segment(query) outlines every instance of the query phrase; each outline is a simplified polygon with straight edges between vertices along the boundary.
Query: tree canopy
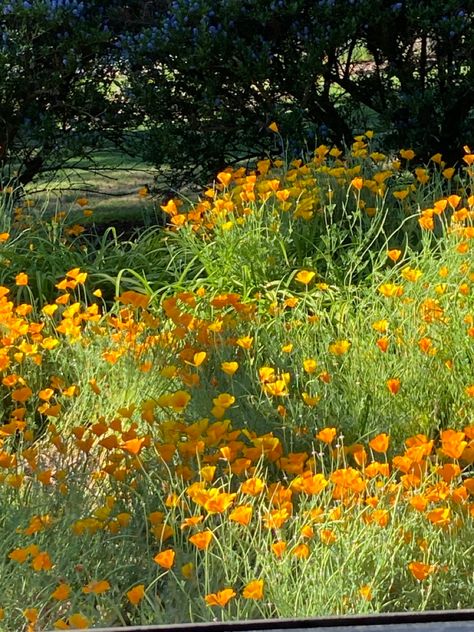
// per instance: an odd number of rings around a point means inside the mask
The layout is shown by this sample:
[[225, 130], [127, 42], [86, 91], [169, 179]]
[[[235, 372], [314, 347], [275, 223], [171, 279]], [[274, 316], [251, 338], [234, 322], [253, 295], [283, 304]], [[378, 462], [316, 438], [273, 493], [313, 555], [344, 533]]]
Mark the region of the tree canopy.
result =
[[[455, 160], [466, 143], [472, 142], [474, 92], [473, 69], [474, 33], [472, 0], [448, 0], [431, 2], [372, 0], [247, 0], [151, 0], [147, 2], [79, 2], [75, 0], [11, 0], [0, 11], [0, 163], [3, 184], [10, 179], [24, 185], [41, 172], [56, 169], [73, 156], [86, 157], [103, 142], [111, 142], [171, 170], [176, 185], [197, 175], [203, 178], [232, 161], [274, 151], [274, 137], [265, 131], [269, 123], [276, 120], [292, 154], [313, 143], [347, 141], [368, 122], [384, 132], [388, 145], [414, 148], [422, 158], [440, 150], [446, 159]], [[146, 138], [134, 144], [127, 132], [140, 126]]]

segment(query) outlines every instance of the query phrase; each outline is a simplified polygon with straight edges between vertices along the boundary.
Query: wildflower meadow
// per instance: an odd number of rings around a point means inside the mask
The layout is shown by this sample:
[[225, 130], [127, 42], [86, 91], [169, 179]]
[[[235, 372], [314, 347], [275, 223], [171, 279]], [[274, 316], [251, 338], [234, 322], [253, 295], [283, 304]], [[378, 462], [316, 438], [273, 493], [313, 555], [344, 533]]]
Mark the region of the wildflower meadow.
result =
[[[0, 192], [0, 354], [2, 423], [0, 437], [0, 629], [6, 632], [246, 619], [465, 608], [474, 604], [474, 263], [474, 152], [467, 145], [459, 165], [446, 164], [441, 153], [421, 165], [412, 149], [383, 153], [383, 143], [369, 129], [346, 148], [323, 144], [299, 159], [288, 158], [276, 121], [265, 131], [282, 144], [281, 158], [225, 168], [197, 195], [168, 197], [155, 208], [163, 221], [126, 240], [111, 229], [100, 235], [95, 230], [95, 210], [87, 197], [78, 197], [70, 207], [53, 209], [33, 196], [18, 200], [10, 187]], [[154, 201], [143, 188], [137, 194], [151, 209]]]

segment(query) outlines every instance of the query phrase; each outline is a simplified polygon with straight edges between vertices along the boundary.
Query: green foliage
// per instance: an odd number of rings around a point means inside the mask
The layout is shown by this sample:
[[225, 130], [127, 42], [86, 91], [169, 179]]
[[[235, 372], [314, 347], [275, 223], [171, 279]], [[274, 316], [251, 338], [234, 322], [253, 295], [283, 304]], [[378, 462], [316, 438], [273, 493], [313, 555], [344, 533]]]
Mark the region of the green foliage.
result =
[[0, 136], [0, 188], [25, 186], [39, 174], [54, 174], [72, 157], [78, 157], [93, 163], [93, 150], [109, 142], [120, 143], [130, 119], [130, 110], [123, 97], [123, 78], [119, 73], [115, 43], [118, 33], [123, 30], [128, 10], [119, 2], [100, 3], [94, 2], [35, 0], [31, 2], [12, 1], [3, 3], [0, 12]]
[[[30, 293], [28, 297], [38, 309], [57, 295], [56, 285], [67, 270], [79, 267], [88, 273], [90, 283], [87, 290], [89, 300], [96, 289], [100, 288], [106, 303], [113, 302], [119, 288], [141, 287], [140, 274], [156, 286], [165, 286], [174, 280], [170, 272], [166, 271], [168, 250], [165, 234], [155, 229], [144, 230], [139, 234], [132, 234], [129, 239], [123, 239], [113, 226], [108, 227], [103, 234], [98, 234], [93, 223], [86, 228], [77, 222], [73, 204], [67, 211], [61, 211], [58, 204], [53, 212], [47, 200], [41, 204], [30, 206], [11, 208], [11, 197], [3, 194], [0, 198], [0, 217], [4, 218], [4, 231], [10, 234], [9, 238], [0, 244], [0, 284], [12, 285], [17, 274], [21, 272], [28, 274]], [[14, 214], [15, 219], [12, 223], [10, 214]]]
[[128, 45], [129, 64], [127, 72], [134, 101], [142, 108], [150, 131], [145, 155], [158, 164], [165, 162], [180, 171], [174, 182], [191, 181], [197, 176], [204, 182], [209, 174], [236, 160], [277, 151], [271, 134], [263, 132], [271, 121], [277, 121], [291, 154], [297, 155], [315, 140], [350, 141], [354, 126], [374, 126], [384, 131], [391, 146], [411, 146], [426, 158], [440, 150], [450, 163], [458, 159], [460, 146], [472, 141], [473, 76], [472, 57], [474, 31], [472, 9], [460, 0], [430, 2], [429, 6], [417, 0], [394, 3], [383, 0], [326, 0], [311, 3], [304, 0], [253, 0], [210, 3], [205, 0], [175, 0], [167, 4], [167, 12], [153, 19], [153, 25], [143, 31], [140, 41]]

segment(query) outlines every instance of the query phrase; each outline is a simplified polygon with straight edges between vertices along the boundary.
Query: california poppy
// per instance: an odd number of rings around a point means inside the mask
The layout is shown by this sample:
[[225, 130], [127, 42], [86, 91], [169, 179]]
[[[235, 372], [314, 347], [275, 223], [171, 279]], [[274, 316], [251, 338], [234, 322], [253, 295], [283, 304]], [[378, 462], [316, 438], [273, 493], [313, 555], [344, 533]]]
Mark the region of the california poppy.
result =
[[127, 598], [131, 604], [135, 606], [143, 599], [145, 592], [145, 588], [143, 584], [140, 584], [135, 586], [126, 593]]
[[222, 590], [215, 593], [211, 593], [205, 596], [206, 603], [210, 606], [214, 606], [225, 607], [230, 600], [236, 595], [235, 591], [231, 588], [227, 588]]
[[174, 563], [175, 555], [175, 551], [172, 549], [168, 549], [158, 553], [153, 559], [158, 565], [167, 570], [171, 569]]
[[264, 580], [260, 579], [258, 580], [253, 580], [248, 583], [243, 590], [242, 595], [245, 599], [258, 600], [262, 599], [263, 597], [264, 584]]

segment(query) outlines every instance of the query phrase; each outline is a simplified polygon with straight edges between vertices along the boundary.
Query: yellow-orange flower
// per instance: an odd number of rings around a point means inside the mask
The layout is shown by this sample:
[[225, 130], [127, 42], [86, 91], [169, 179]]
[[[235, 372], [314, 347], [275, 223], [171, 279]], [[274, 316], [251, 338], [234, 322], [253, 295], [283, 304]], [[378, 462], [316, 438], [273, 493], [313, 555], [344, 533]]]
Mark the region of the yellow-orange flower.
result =
[[230, 600], [236, 595], [235, 591], [231, 588], [227, 588], [215, 593], [211, 593], [205, 596], [206, 603], [210, 606], [214, 606], [225, 607]]
[[376, 344], [379, 349], [384, 353], [386, 352], [389, 346], [390, 342], [388, 338], [387, 337], [383, 337], [376, 340]]
[[351, 346], [351, 342], [347, 340], [339, 340], [329, 345], [329, 353], [336, 355], [342, 355], [348, 352]]
[[46, 570], [44, 571], [50, 570], [53, 566], [53, 564], [48, 553], [43, 551], [38, 553], [33, 559], [31, 563], [32, 568], [36, 571]]
[[86, 629], [90, 627], [90, 620], [85, 616], [80, 613], [75, 613], [70, 615], [68, 619], [68, 623], [71, 628], [76, 629]]
[[408, 568], [414, 577], [419, 581], [425, 580], [428, 576], [434, 572], [435, 568], [434, 566], [421, 562], [417, 561], [413, 561], [408, 564]]
[[399, 379], [397, 378], [391, 378], [387, 380], [386, 384], [388, 389], [392, 395], [396, 395], [399, 392], [401, 384]]
[[385, 433], [381, 433], [375, 437], [369, 442], [369, 446], [375, 451], [378, 452], [383, 453], [387, 452], [389, 444], [390, 437]]
[[281, 509], [276, 509], [266, 513], [263, 517], [264, 526], [268, 529], [277, 529], [281, 528], [288, 519], [290, 515], [285, 507]]
[[304, 285], [308, 285], [312, 281], [315, 276], [315, 271], [302, 270], [295, 275], [295, 280], [300, 283]]
[[106, 580], [99, 581], [93, 581], [88, 584], [81, 589], [84, 594], [102, 594], [110, 589], [110, 583]]
[[334, 543], [337, 539], [337, 537], [333, 530], [329, 529], [322, 529], [319, 534], [321, 540], [324, 544], [329, 545]]
[[15, 278], [15, 282], [17, 286], [24, 286], [28, 285], [28, 276], [27, 274], [22, 272], [22, 273], [17, 274]]
[[300, 543], [302, 544], [297, 545], [291, 552], [293, 556], [299, 559], [307, 559], [310, 553], [310, 550], [308, 545], [304, 543]]
[[265, 484], [262, 479], [257, 477], [253, 477], [248, 479], [241, 484], [240, 491], [242, 493], [248, 494], [252, 496], [256, 496], [260, 494], [265, 488]]
[[386, 283], [379, 286], [378, 290], [382, 295], [389, 298], [394, 297], [400, 297], [403, 293], [403, 286], [398, 285], [390, 283]]
[[465, 392], [468, 397], [474, 397], [474, 384], [470, 385], [465, 387]]
[[406, 160], [412, 160], [415, 156], [415, 152], [411, 149], [401, 149], [400, 152], [399, 151], [401, 157]]
[[308, 358], [303, 361], [303, 365], [304, 371], [310, 374], [314, 373], [316, 370], [317, 366], [317, 362], [316, 360], [312, 358]]
[[287, 547], [287, 545], [285, 541], [280, 540], [271, 544], [273, 553], [276, 555], [277, 558], [281, 558], [283, 554]]
[[372, 599], [372, 591], [370, 585], [364, 585], [359, 588], [359, 593], [364, 600], [369, 601]]
[[364, 182], [363, 178], [359, 177], [358, 177], [351, 179], [351, 186], [357, 190], [358, 191], [359, 191], [363, 188]]
[[130, 603], [135, 606], [143, 599], [145, 592], [145, 588], [143, 584], [140, 584], [135, 586], [126, 593], [127, 598]]
[[381, 319], [381, 320], [376, 321], [372, 324], [372, 328], [379, 333], [383, 334], [387, 332], [389, 325], [389, 321], [385, 319]]
[[221, 368], [223, 372], [230, 376], [231, 376], [237, 371], [239, 366], [238, 362], [230, 361], [232, 362], [222, 362], [221, 364]]
[[189, 541], [193, 544], [200, 550], [205, 550], [210, 544], [214, 536], [211, 530], [206, 530], [197, 533], [190, 537]]
[[391, 249], [387, 251], [387, 255], [389, 259], [390, 259], [394, 262], [398, 261], [402, 253], [402, 251], [398, 249]]
[[252, 507], [248, 505], [241, 505], [236, 507], [230, 512], [229, 516], [229, 520], [236, 522], [244, 526], [248, 525], [251, 519], [253, 511]]
[[158, 565], [167, 570], [171, 569], [174, 563], [175, 557], [175, 551], [172, 549], [168, 549], [158, 553], [153, 559]]
[[248, 583], [243, 590], [242, 595], [245, 599], [258, 600], [262, 599], [264, 591], [264, 580], [260, 579], [261, 580], [253, 580]]
[[232, 174], [226, 171], [217, 174], [217, 180], [226, 187], [227, 187], [232, 179]]
[[69, 585], [61, 582], [53, 592], [51, 595], [51, 599], [52, 598], [59, 601], [60, 600], [64, 600], [68, 598], [71, 592], [71, 589]]
[[450, 515], [451, 511], [449, 507], [440, 507], [435, 509], [434, 509], [426, 514], [427, 519], [433, 524], [439, 526], [447, 526], [451, 520]]
[[253, 337], [249, 336], [245, 336], [240, 338], [238, 338], [235, 343], [243, 349], [248, 350], [252, 347], [253, 343]]
[[327, 427], [323, 429], [316, 435], [316, 436], [319, 440], [325, 443], [331, 443], [334, 439], [336, 435], [337, 431], [336, 428], [332, 427]]

